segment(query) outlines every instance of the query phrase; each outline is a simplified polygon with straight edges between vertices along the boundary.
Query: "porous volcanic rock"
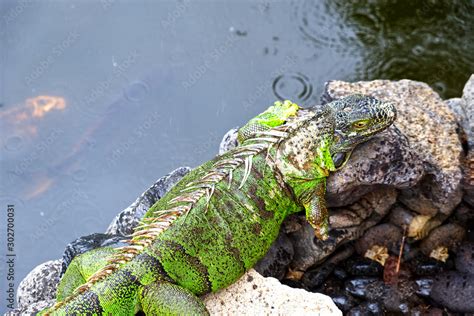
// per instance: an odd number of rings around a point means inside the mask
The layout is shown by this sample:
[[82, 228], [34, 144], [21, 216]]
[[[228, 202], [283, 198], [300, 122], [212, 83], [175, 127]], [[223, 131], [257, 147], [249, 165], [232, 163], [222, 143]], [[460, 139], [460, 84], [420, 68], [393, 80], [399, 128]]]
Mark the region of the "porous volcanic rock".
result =
[[308, 292], [302, 289], [295, 289], [282, 284], [276, 278], [266, 278], [257, 273], [255, 270], [251, 269], [235, 283], [228, 287], [214, 294], [206, 295], [204, 301], [211, 315], [342, 315], [342, 313], [336, 306], [330, 297], [322, 294]]

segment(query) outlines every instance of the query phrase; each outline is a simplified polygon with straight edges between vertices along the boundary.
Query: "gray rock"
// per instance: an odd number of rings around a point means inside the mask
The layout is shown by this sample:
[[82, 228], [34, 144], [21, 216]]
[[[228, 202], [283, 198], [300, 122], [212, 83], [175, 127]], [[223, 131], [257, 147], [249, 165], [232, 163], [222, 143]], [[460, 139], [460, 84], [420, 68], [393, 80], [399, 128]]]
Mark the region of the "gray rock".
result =
[[463, 160], [463, 172], [464, 178], [463, 184], [465, 193], [464, 196], [464, 201], [474, 207], [474, 75], [471, 75], [463, 90], [463, 95], [459, 102], [449, 103], [455, 112], [458, 111], [460, 114], [460, 124], [464, 132], [462, 136], [466, 138], [468, 152], [466, 157]]
[[414, 186], [421, 180], [424, 173], [423, 168], [422, 160], [415, 151], [411, 149], [407, 139], [396, 127], [391, 127], [386, 131], [377, 136], [373, 139], [359, 146], [352, 154], [345, 167], [329, 176], [327, 184], [327, 201], [329, 206], [336, 206], [347, 205], [356, 201], [363, 195], [374, 190], [378, 186], [384, 185], [393, 187], [399, 189], [406, 189]]
[[461, 98], [452, 98], [444, 101], [445, 103], [453, 112], [459, 125], [464, 131], [465, 133], [467, 125], [466, 124], [468, 123], [467, 119], [467, 115], [465, 109], [465, 103], [463, 99]]
[[60, 275], [62, 260], [54, 260], [52, 261], [48, 261], [38, 266], [31, 271], [20, 283], [17, 290], [17, 303], [19, 309], [23, 309], [34, 303], [41, 301], [55, 299], [56, 290]]
[[[352, 188], [369, 185], [367, 183], [389, 185], [400, 189], [399, 200], [412, 210], [420, 214], [427, 215], [434, 218], [438, 213], [437, 223], [441, 221], [451, 213], [462, 198], [461, 173], [460, 158], [462, 154], [462, 147], [456, 131], [458, 125], [455, 115], [434, 91], [427, 84], [408, 80], [395, 81], [375, 80], [376, 81], [350, 83], [339, 81], [332, 81], [326, 84], [325, 92], [322, 98], [325, 102], [355, 93], [360, 93], [373, 96], [381, 100], [393, 102], [397, 108], [397, 119], [393, 127], [388, 130], [386, 134], [378, 137], [396, 138], [386, 143], [389, 148], [382, 148], [372, 147], [364, 157], [366, 161], [361, 168], [357, 155], [360, 149], [342, 172], [348, 174], [352, 166], [358, 166], [352, 180], [335, 181], [341, 177], [340, 173], [335, 173], [330, 181], [329, 192], [333, 186], [337, 188], [336, 194], [341, 196], [341, 192], [354, 192]], [[376, 161], [387, 155], [378, 155], [378, 151], [382, 150], [387, 151], [392, 145], [403, 151], [396, 155], [389, 155], [392, 160], [388, 163]], [[373, 146], [375, 140], [364, 145], [365, 147]], [[397, 145], [403, 138], [407, 138], [404, 142]], [[397, 165], [396, 170], [392, 169], [393, 164]], [[400, 131], [397, 137], [396, 128]]]
[[342, 313], [336, 306], [330, 297], [322, 294], [308, 292], [302, 289], [294, 289], [280, 283], [277, 279], [271, 278], [266, 278], [257, 273], [255, 270], [251, 269], [235, 283], [228, 287], [214, 294], [208, 295], [203, 299], [211, 315], [342, 315]]
[[189, 167], [179, 167], [167, 175], [160, 178], [133, 203], [117, 215], [109, 226], [106, 232], [107, 234], [128, 235], [133, 234], [133, 229], [151, 206], [170, 190], [179, 180], [192, 169]]
[[463, 200], [471, 206], [474, 207], [474, 149], [471, 147], [470, 151], [463, 161], [463, 179], [464, 195]]
[[464, 312], [468, 313], [474, 311], [474, 275], [464, 274], [452, 271], [446, 271], [445, 273], [437, 275], [434, 279], [432, 285], [430, 296], [434, 301], [454, 312]]
[[281, 280], [285, 277], [287, 269], [290, 263], [293, 259], [294, 253], [293, 245], [287, 235], [281, 230], [276, 240], [275, 240], [270, 249], [265, 256], [265, 257], [258, 261], [254, 268], [258, 272], [265, 277], [273, 277]]
[[420, 249], [425, 255], [430, 256], [432, 252], [441, 247], [443, 247], [451, 251], [456, 252], [458, 246], [460, 245], [466, 234], [465, 229], [461, 226], [455, 223], [448, 223], [435, 228], [432, 230], [428, 236], [421, 241], [420, 245]]
[[467, 241], [461, 245], [456, 254], [456, 259], [455, 261], [456, 269], [460, 272], [469, 274], [474, 275], [474, 242], [471, 242]]
[[6, 316], [18, 316], [35, 315], [40, 311], [53, 305], [56, 302], [53, 300], [44, 300], [42, 301], [36, 302], [22, 308], [17, 308], [10, 311], [4, 314]]
[[464, 109], [465, 114], [465, 118], [463, 126], [468, 139], [468, 143], [470, 148], [470, 151], [474, 150], [474, 73], [465, 85], [463, 92], [462, 101], [463, 101], [462, 105]]
[[383, 223], [370, 228], [366, 231], [362, 237], [357, 240], [355, 244], [355, 248], [358, 254], [362, 256], [366, 254], [367, 250], [375, 245], [385, 247], [393, 253], [397, 253], [399, 249], [398, 247], [400, 242], [402, 239], [402, 230], [398, 227], [389, 223]]

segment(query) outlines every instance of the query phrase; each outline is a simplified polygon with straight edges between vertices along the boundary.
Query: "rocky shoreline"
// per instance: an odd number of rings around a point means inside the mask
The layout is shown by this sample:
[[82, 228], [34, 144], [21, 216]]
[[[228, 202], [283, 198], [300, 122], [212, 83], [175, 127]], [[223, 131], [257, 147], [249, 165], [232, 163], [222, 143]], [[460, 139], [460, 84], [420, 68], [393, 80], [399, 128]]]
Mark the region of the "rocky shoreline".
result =
[[[257, 310], [265, 314], [320, 314], [381, 315], [387, 312], [422, 315], [428, 313], [474, 312], [474, 155], [474, 74], [465, 86], [462, 97], [443, 101], [427, 84], [408, 80], [394, 81], [380, 80], [352, 83], [333, 81], [327, 83], [321, 99], [323, 103], [354, 93], [366, 94], [396, 104], [398, 115], [395, 124], [372, 140], [358, 147], [345, 167], [329, 177], [327, 199], [330, 210], [331, 231], [329, 240], [323, 242], [314, 238], [314, 231], [302, 215], [291, 216], [285, 222], [278, 238], [265, 258], [254, 268], [266, 278], [261, 278], [252, 269], [230, 288], [211, 295], [205, 299], [208, 310], [218, 314], [226, 311], [251, 315]], [[17, 293], [18, 308], [5, 315], [21, 315], [30, 314], [52, 304], [59, 277], [75, 255], [102, 245], [120, 245], [120, 240], [131, 232], [145, 212], [191, 169], [182, 167], [159, 179], [130, 206], [117, 215], [105, 233], [82, 237], [67, 246], [63, 259], [47, 262], [37, 267], [20, 283]], [[222, 153], [236, 145], [236, 128], [225, 135], [218, 152]], [[306, 289], [298, 290], [279, 284], [274, 278], [291, 287]], [[312, 292], [320, 292], [332, 297], [316, 296]]]

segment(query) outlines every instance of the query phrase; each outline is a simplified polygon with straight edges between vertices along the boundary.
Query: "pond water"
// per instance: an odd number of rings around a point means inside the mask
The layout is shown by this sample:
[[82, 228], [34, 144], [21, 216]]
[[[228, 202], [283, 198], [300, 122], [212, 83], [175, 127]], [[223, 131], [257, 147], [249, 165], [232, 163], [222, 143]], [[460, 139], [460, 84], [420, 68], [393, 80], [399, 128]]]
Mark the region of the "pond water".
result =
[[115, 214], [127, 206], [158, 178], [180, 165], [196, 166], [214, 156], [221, 138], [228, 129], [240, 125], [269, 106], [276, 98], [288, 98], [304, 106], [317, 105], [325, 81], [332, 80], [413, 79], [427, 82], [445, 98], [460, 96], [463, 85], [474, 69], [474, 3], [465, 1], [358, 1], [356, 6], [347, 1], [179, 1], [63, 1], [0, 1], [0, 197], [1, 205], [0, 268], [1, 312], [7, 311], [4, 296], [7, 287], [7, 206], [14, 205], [14, 248], [9, 254], [15, 253], [15, 286], [37, 264], [60, 257], [66, 244], [80, 236], [105, 230]]

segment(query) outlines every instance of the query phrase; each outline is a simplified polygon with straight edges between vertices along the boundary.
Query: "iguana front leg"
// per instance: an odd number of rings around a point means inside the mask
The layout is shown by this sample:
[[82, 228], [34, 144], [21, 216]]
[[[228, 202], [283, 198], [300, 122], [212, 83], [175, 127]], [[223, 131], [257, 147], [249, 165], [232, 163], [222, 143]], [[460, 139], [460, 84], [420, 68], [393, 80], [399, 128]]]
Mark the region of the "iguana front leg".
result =
[[306, 219], [315, 230], [315, 234], [318, 239], [324, 240], [328, 239], [329, 227], [329, 214], [326, 205], [325, 197], [326, 185], [326, 180], [327, 179], [323, 178], [315, 185], [313, 194], [311, 196], [310, 200], [306, 203], [304, 205], [306, 213]]
[[326, 178], [324, 177], [313, 179], [298, 178], [294, 177], [288, 181], [293, 189], [295, 195], [299, 203], [305, 208], [306, 218], [308, 222], [315, 230], [315, 235], [318, 239], [325, 240], [328, 238], [329, 226], [329, 216], [325, 200], [326, 182]]
[[269, 108], [252, 119], [246, 124], [238, 130], [238, 140], [240, 144], [247, 139], [257, 132], [269, 130], [273, 127], [279, 126], [283, 124], [290, 116], [295, 116], [300, 107], [296, 104], [288, 100], [282, 101], [276, 101], [273, 106], [270, 106]]

